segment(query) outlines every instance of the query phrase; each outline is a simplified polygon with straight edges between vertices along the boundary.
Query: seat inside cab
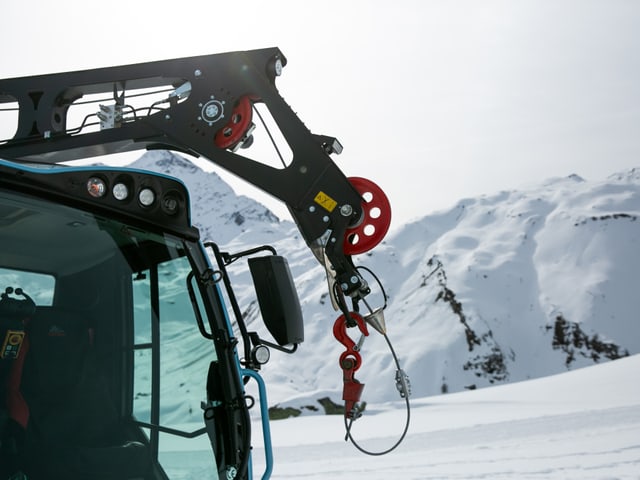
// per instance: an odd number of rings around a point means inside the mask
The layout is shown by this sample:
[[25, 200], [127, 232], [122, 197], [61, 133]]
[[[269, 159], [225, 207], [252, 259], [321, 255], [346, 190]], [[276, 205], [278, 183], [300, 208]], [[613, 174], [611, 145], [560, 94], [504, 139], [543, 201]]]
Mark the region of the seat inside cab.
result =
[[96, 346], [96, 329], [92, 323], [90, 313], [54, 307], [36, 307], [32, 316], [24, 319], [25, 333], [19, 354], [11, 361], [5, 385], [6, 417], [2, 446], [3, 463], [13, 470], [23, 472], [30, 479], [76, 478], [115, 479], [146, 478], [150, 467], [150, 459], [147, 447], [142, 438], [135, 438], [134, 431], [119, 414], [103, 366], [106, 359]]

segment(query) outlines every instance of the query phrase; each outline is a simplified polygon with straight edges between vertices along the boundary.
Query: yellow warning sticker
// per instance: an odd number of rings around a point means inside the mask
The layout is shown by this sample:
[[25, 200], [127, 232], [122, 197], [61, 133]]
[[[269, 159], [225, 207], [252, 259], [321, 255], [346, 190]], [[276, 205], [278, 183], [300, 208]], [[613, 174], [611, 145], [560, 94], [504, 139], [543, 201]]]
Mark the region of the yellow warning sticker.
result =
[[321, 191], [320, 190], [313, 200], [317, 203], [331, 213], [335, 208], [338, 203], [332, 198], [328, 195]]

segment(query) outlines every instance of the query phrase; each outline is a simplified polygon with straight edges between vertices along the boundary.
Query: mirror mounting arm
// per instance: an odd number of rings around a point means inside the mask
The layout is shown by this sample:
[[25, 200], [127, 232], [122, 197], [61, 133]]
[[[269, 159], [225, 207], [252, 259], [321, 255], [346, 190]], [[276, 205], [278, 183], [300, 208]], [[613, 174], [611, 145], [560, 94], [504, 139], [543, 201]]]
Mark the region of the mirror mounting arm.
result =
[[[277, 252], [275, 248], [269, 245], [261, 246], [239, 252], [232, 254], [227, 253], [229, 252], [220, 252], [220, 255], [224, 262], [224, 265], [227, 266], [232, 263], [241, 258], [258, 253], [264, 251], [270, 251], [273, 255], [277, 255]], [[210, 244], [206, 244], [207, 246]]]
[[276, 344], [260, 338], [257, 332], [250, 332], [249, 334], [253, 345], [264, 345], [268, 347], [288, 354], [292, 354], [296, 352], [299, 344], [296, 343], [292, 344], [290, 348]]

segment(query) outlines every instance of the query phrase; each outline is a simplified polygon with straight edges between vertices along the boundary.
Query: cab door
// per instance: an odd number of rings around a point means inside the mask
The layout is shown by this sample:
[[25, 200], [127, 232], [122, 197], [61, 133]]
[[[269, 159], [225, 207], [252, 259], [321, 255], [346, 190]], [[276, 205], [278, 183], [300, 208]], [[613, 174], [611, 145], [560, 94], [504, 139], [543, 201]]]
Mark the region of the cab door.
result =
[[188, 260], [185, 256], [169, 259], [132, 275], [134, 320], [133, 371], [133, 414], [138, 423], [148, 434], [153, 455], [170, 479], [183, 478], [218, 479], [216, 463], [204, 425], [202, 405], [207, 399], [206, 382], [209, 365], [217, 359], [213, 342], [200, 334], [194, 308], [186, 286], [191, 268]]

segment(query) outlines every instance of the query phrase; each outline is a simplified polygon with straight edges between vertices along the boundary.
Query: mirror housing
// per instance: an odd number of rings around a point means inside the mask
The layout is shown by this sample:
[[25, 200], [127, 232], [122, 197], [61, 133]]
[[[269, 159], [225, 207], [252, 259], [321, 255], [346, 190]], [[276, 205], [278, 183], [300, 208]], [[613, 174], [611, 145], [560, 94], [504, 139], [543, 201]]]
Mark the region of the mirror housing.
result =
[[289, 345], [296, 345], [304, 341], [304, 328], [301, 308], [297, 292], [289, 268], [287, 260], [283, 257], [278, 255], [269, 255], [265, 256], [248, 258], [248, 262], [264, 323], [273, 337], [280, 346]]

